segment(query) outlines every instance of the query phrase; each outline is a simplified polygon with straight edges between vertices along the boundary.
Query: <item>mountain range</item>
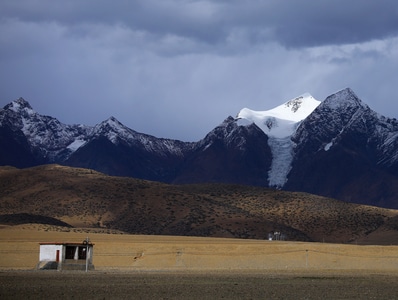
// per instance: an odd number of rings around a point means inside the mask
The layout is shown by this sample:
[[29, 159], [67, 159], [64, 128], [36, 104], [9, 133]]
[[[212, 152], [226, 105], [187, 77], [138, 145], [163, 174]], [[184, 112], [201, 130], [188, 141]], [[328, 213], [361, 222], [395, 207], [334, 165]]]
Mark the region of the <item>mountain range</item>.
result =
[[0, 112], [0, 165], [9, 165], [21, 168], [54, 163], [69, 166], [93, 169], [109, 175], [124, 176], [175, 184], [219, 182], [268, 187], [291, 191], [301, 191], [334, 198], [348, 202], [391, 208], [398, 208], [398, 127], [398, 121], [378, 114], [371, 109], [348, 87], [319, 102], [307, 93], [292, 99], [273, 109], [265, 111], [255, 111], [245, 108], [234, 117], [230, 116], [198, 142], [186, 142], [156, 137], [132, 130], [112, 117], [95, 126], [75, 125], [65, 125], [55, 118], [38, 114], [25, 99], [20, 98], [7, 104]]

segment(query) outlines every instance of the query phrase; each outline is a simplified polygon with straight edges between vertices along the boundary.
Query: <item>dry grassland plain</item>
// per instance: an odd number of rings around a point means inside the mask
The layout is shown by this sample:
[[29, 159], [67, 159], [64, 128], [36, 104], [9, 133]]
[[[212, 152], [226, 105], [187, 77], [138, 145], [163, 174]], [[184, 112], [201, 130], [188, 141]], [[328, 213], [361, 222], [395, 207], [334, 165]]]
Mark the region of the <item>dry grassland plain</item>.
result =
[[[254, 240], [113, 234], [87, 232], [83, 229], [69, 229], [34, 224], [30, 225], [6, 226], [0, 227], [0, 299], [40, 299], [50, 297], [65, 299], [222, 299], [392, 299], [398, 296], [398, 246], [365, 246], [319, 243], [285, 242]], [[39, 242], [82, 242], [87, 236], [94, 244], [94, 259], [95, 271], [86, 272], [70, 271], [34, 271], [39, 257]]]

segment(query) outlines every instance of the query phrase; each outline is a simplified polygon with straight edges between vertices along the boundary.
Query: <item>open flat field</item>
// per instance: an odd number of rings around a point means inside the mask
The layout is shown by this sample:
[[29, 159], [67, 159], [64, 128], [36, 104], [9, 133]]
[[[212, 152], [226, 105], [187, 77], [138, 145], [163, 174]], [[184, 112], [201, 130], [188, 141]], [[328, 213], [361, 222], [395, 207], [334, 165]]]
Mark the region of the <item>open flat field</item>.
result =
[[[197, 270], [308, 270], [373, 270], [398, 271], [398, 246], [390, 246], [354, 245], [323, 243], [291, 242], [243, 239], [164, 236], [117, 234], [111, 234], [87, 232], [82, 229], [73, 229], [44, 225], [34, 224], [30, 225], [4, 226], [0, 229], [0, 269], [33, 270], [38, 262], [40, 242], [81, 242], [88, 237], [94, 245], [94, 261], [95, 269], [99, 271], [116, 270], [132, 271]], [[64, 232], [59, 230], [69, 230]]]
[[[256, 240], [206, 238], [113, 234], [78, 232], [62, 232], [60, 228], [40, 225], [20, 225], [0, 228], [0, 299], [40, 299], [50, 297], [66, 299], [222, 299], [392, 299], [398, 296], [398, 246], [362, 246], [320, 243], [283, 242]], [[81, 242], [88, 236], [94, 244], [94, 263], [96, 270], [87, 273], [74, 271], [34, 271], [39, 255], [39, 242]]]
[[398, 275], [367, 272], [362, 273], [343, 271], [260, 271], [182, 272], [111, 272], [97, 271], [85, 273], [79, 272], [35, 271], [14, 271], [0, 272], [0, 299], [396, 299], [398, 292]]

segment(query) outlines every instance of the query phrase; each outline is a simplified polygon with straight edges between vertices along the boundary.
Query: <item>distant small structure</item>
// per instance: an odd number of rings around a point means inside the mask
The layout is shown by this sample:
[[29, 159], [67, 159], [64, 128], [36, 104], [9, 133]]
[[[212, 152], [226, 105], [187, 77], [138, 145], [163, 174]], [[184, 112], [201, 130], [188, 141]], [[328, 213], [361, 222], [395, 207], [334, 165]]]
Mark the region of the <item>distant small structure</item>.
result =
[[282, 241], [286, 240], [286, 235], [280, 232], [280, 231], [276, 231], [274, 232], [270, 232], [268, 235], [268, 239], [269, 241], [276, 240], [282, 240]]
[[88, 238], [81, 243], [40, 243], [39, 263], [37, 265], [37, 270], [47, 270], [51, 269], [60, 270], [94, 270], [93, 259], [93, 245]]

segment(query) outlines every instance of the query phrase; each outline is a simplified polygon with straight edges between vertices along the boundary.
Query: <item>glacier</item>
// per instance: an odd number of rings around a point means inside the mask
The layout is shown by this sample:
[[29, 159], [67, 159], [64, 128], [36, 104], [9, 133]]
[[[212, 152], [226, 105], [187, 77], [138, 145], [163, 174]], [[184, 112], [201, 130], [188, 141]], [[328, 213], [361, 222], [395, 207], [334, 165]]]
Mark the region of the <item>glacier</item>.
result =
[[287, 181], [287, 176], [289, 173], [293, 159], [293, 150], [294, 144], [291, 139], [299, 124], [318, 107], [321, 102], [317, 100], [308, 93], [303, 94], [284, 103], [270, 110], [264, 111], [256, 111], [244, 108], [238, 113], [237, 118], [246, 120], [255, 123], [269, 137], [268, 144], [272, 153], [272, 161], [270, 170], [268, 172], [268, 185], [277, 188], [282, 188]]

